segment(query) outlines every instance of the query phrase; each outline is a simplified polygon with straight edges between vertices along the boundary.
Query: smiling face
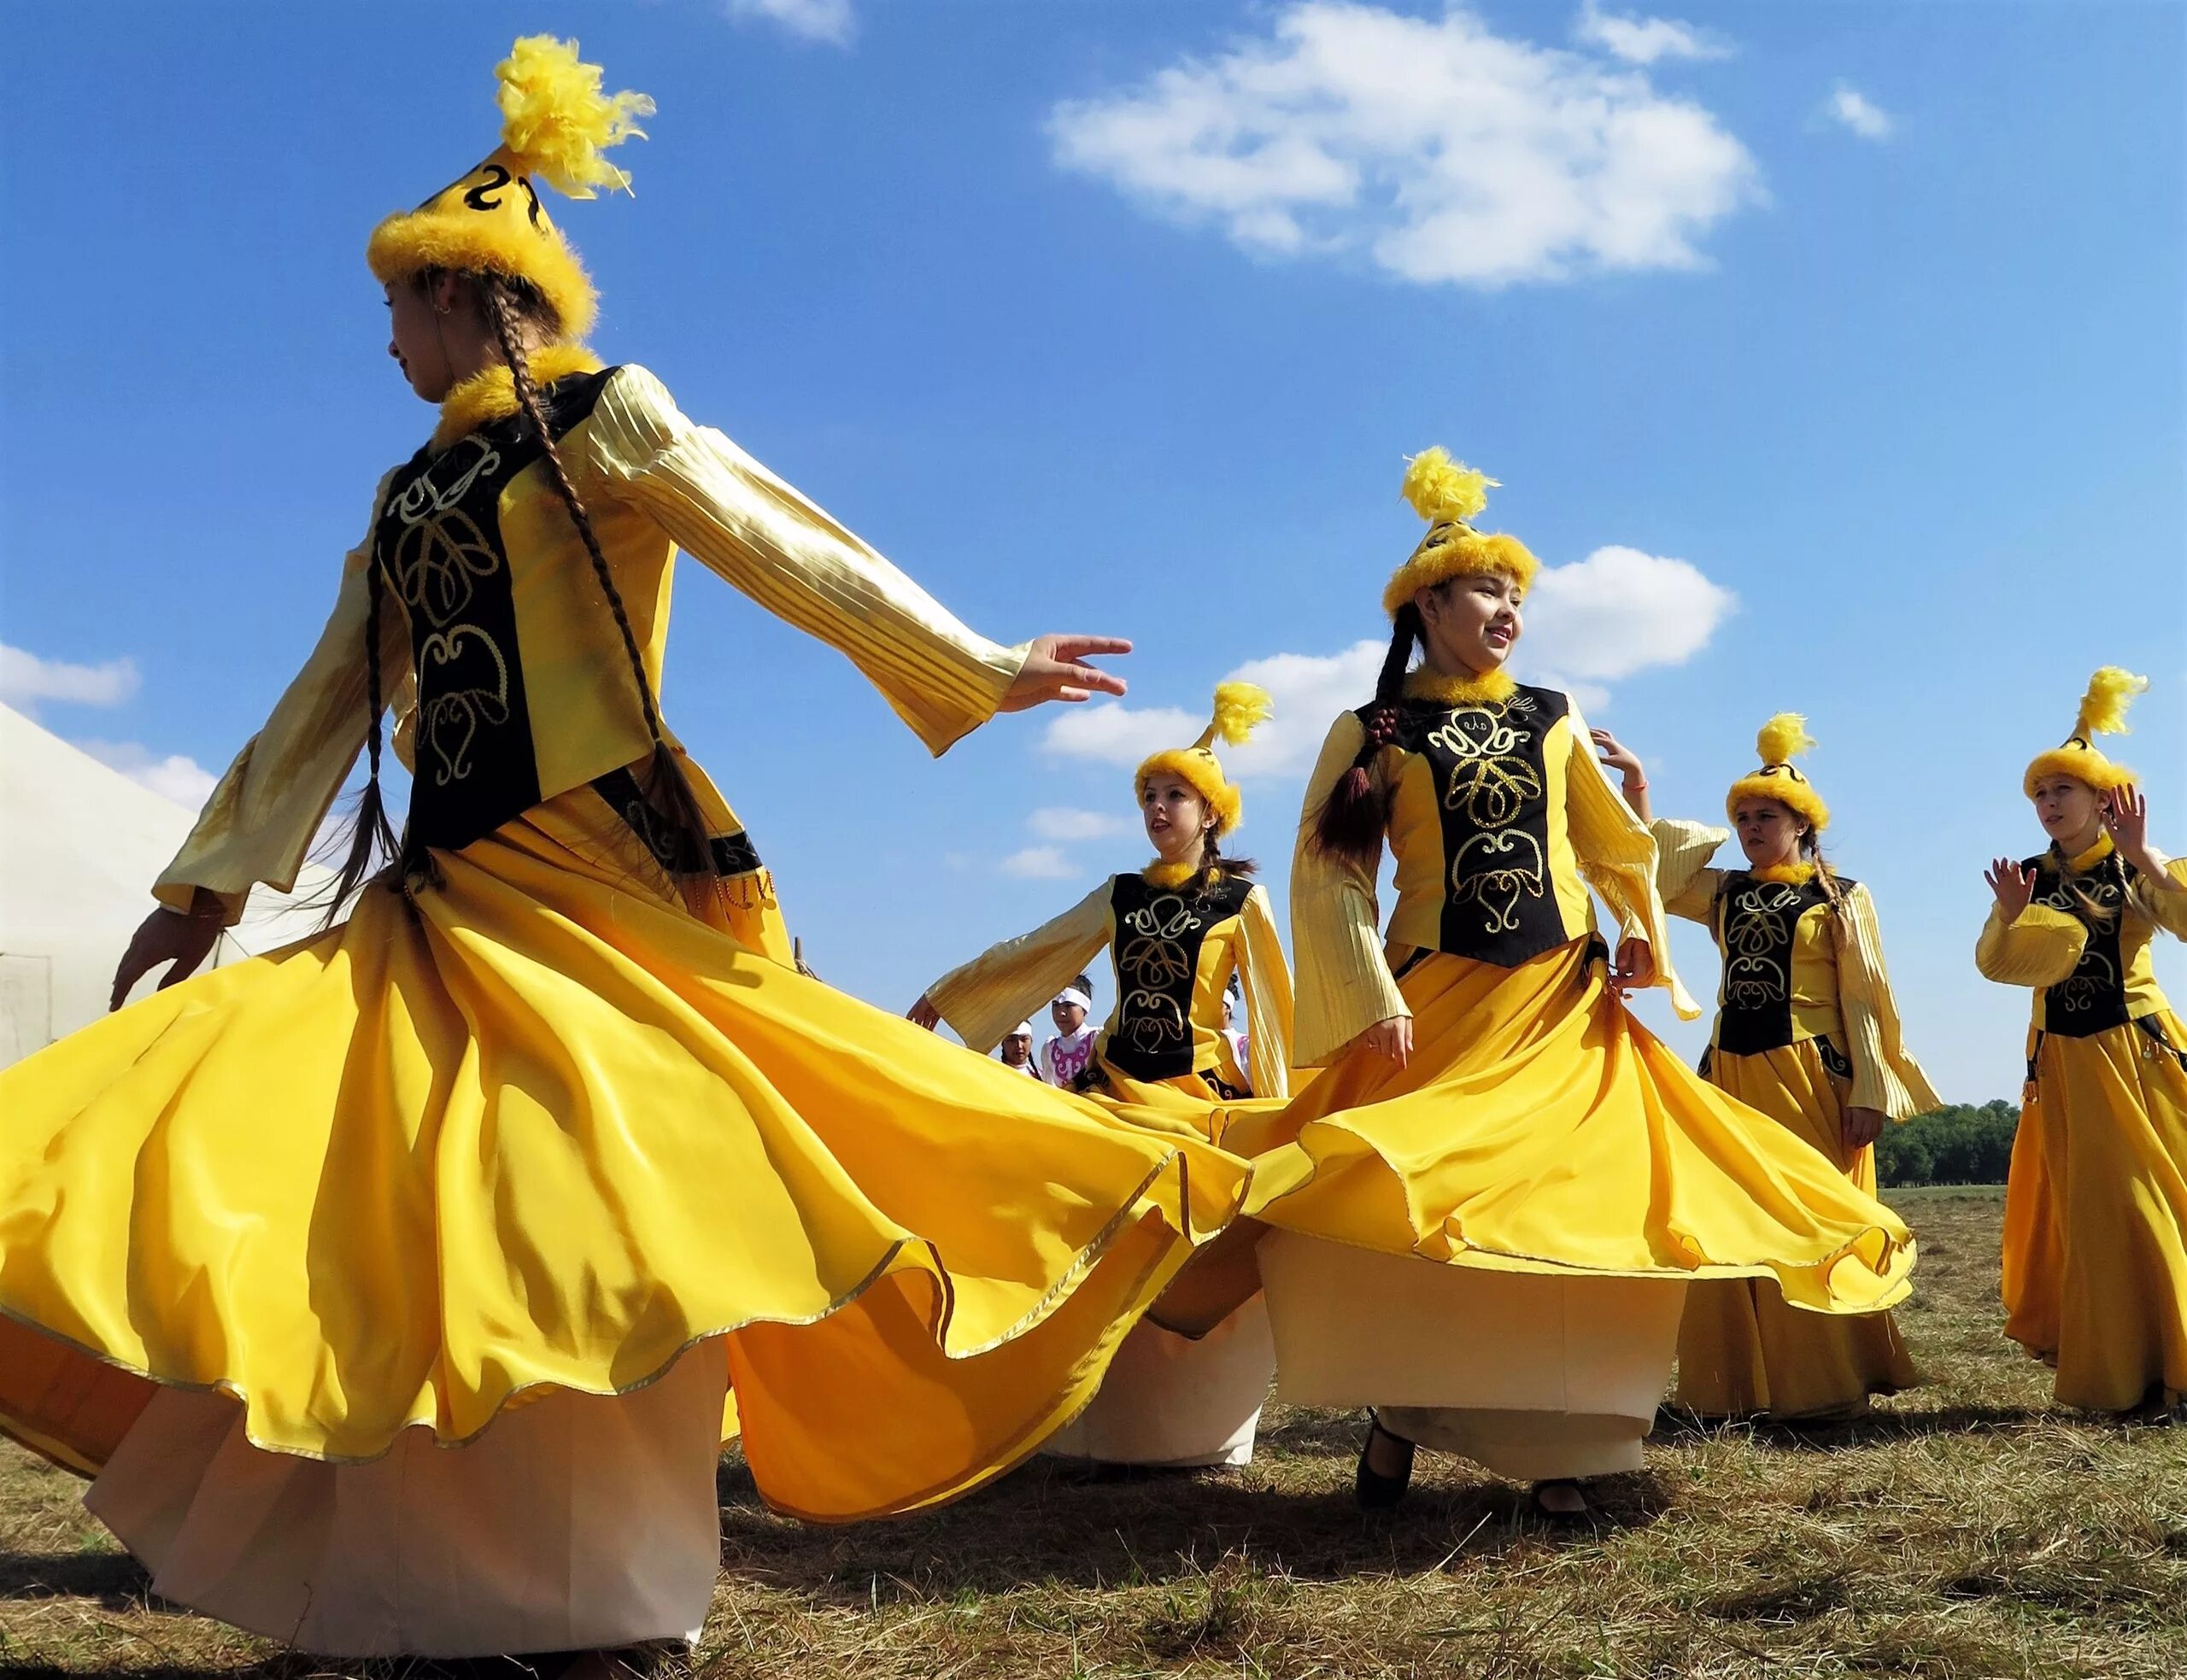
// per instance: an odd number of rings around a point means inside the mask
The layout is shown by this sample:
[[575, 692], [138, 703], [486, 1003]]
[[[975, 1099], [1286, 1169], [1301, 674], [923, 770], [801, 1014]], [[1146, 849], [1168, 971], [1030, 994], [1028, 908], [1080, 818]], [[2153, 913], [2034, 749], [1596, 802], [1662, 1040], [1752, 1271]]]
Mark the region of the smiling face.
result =
[[1781, 802], [1767, 799], [1742, 799], [1734, 808], [1733, 819], [1739, 842], [1750, 868], [1782, 867], [1798, 861], [1800, 839], [1808, 830], [1808, 823]]
[[1214, 818], [1199, 793], [1180, 776], [1162, 771], [1147, 777], [1140, 790], [1142, 817], [1147, 836], [1160, 858], [1166, 863], [1198, 863], [1204, 837], [1213, 827]]
[[1523, 629], [1522, 611], [1525, 592], [1516, 579], [1503, 572], [1458, 577], [1415, 593], [1414, 600], [1422, 618], [1428, 659], [1438, 670], [1486, 675], [1501, 669]]
[[2100, 832], [2101, 797], [2090, 784], [2064, 773], [2053, 773], [2037, 780], [2031, 797], [2038, 819], [2048, 835], [2070, 856], [2088, 849]]

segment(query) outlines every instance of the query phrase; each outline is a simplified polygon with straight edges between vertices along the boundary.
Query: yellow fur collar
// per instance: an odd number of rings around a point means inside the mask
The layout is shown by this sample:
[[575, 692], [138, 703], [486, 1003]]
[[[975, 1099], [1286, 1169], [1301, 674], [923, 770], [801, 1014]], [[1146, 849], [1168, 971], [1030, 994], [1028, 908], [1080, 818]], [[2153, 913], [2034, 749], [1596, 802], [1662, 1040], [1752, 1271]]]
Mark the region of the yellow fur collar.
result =
[[1157, 859], [1147, 865], [1141, 872], [1143, 878], [1152, 885], [1166, 889], [1174, 889], [1187, 884], [1201, 872], [1198, 866], [1183, 863], [1170, 863]]
[[1447, 705], [1475, 705], [1497, 702], [1509, 697], [1516, 688], [1516, 681], [1502, 670], [1462, 676], [1445, 676], [1422, 667], [1410, 673], [1404, 680], [1404, 693], [1408, 697], [1431, 700]]
[[1803, 886], [1815, 879], [1818, 867], [1812, 862], [1800, 861], [1788, 864], [1751, 867], [1747, 872], [1753, 879], [1770, 883]]
[[[2103, 861], [2115, 849], [2109, 834], [2101, 834], [2094, 845], [2072, 858], [2064, 860], [2067, 870], [2073, 874], [2085, 873]], [[2058, 849], [2054, 846], [2052, 849], [2055, 856]]]
[[[435, 451], [443, 448], [482, 425], [516, 413], [519, 407], [512, 372], [506, 364], [496, 363], [454, 385], [444, 400], [431, 446]], [[574, 373], [595, 372], [604, 366], [590, 349], [578, 343], [543, 346], [529, 355], [529, 366], [535, 382], [542, 387]]]

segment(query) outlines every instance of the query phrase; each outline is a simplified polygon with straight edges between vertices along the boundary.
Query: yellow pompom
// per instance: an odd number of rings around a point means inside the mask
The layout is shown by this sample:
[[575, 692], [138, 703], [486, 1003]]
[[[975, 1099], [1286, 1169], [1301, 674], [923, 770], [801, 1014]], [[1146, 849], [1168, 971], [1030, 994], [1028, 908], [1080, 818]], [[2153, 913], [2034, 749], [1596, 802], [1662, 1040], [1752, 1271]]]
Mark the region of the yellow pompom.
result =
[[2105, 666], [2095, 673], [2081, 701], [2077, 720], [2077, 734], [2085, 740], [2098, 734], [2127, 734], [2125, 714], [2132, 699], [2149, 687], [2149, 680], [2116, 666]]
[[1436, 445], [1409, 459], [1402, 488], [1404, 496], [1419, 515], [1434, 524], [1456, 520], [1469, 520], [1486, 507], [1487, 489], [1499, 487], [1499, 482], [1452, 460], [1445, 449]]
[[1787, 711], [1773, 716], [1757, 734], [1757, 751], [1764, 765], [1782, 764], [1815, 747], [1817, 743], [1807, 734], [1804, 716]]
[[1218, 685], [1214, 696], [1214, 731], [1227, 745], [1239, 745], [1246, 740], [1256, 727], [1267, 721], [1273, 712], [1273, 700], [1266, 690], [1256, 685], [1240, 682], [1227, 682]]
[[542, 178], [573, 199], [595, 197], [595, 186], [629, 190], [631, 177], [605, 160], [602, 151], [632, 137], [645, 138], [634, 119], [653, 114], [655, 108], [649, 97], [627, 91], [609, 96], [601, 91], [601, 67], [580, 61], [576, 42], [541, 35], [517, 39], [508, 59], [496, 67], [503, 141], [525, 175]]

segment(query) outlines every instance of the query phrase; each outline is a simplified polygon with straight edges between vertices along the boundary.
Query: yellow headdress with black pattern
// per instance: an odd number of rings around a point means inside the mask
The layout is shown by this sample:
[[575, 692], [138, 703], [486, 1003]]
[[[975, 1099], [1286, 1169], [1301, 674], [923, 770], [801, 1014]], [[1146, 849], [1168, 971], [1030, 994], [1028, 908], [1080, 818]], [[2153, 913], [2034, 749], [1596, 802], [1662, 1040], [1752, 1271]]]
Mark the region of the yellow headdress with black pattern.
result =
[[1219, 683], [1215, 692], [1211, 722], [1192, 746], [1161, 751], [1144, 760], [1135, 775], [1135, 790], [1142, 799], [1149, 779], [1158, 774], [1173, 774], [1195, 789], [1217, 819], [1212, 833], [1218, 837], [1229, 832], [1241, 819], [1242, 805], [1240, 791], [1228, 780], [1211, 747], [1218, 738], [1228, 745], [1239, 745], [1247, 739], [1252, 730], [1273, 714], [1273, 700], [1258, 686], [1240, 682]]
[[1392, 577], [1382, 596], [1385, 611], [1393, 618], [1415, 593], [1457, 576], [1499, 574], [1511, 576], [1523, 589], [1531, 584], [1539, 564], [1520, 540], [1504, 534], [1477, 532], [1469, 522], [1485, 508], [1487, 489], [1500, 487], [1498, 482], [1455, 460], [1439, 445], [1410, 458], [1402, 484], [1402, 495], [1429, 524], [1429, 530], [1408, 559]]
[[578, 340], [589, 331], [596, 312], [596, 296], [575, 251], [548, 216], [534, 183], [542, 179], [572, 198], [592, 198], [597, 187], [629, 190], [630, 176], [604, 160], [604, 149], [642, 133], [635, 120], [654, 111], [652, 100], [636, 92], [603, 93], [601, 67], [579, 61], [577, 44], [543, 35], [517, 39], [509, 58], [496, 67], [503, 143], [490, 156], [413, 210], [390, 215], [375, 228], [367, 246], [367, 263], [383, 284], [407, 280], [428, 269], [495, 274], [531, 283], [554, 309], [564, 337]]
[[2073, 734], [2060, 746], [2038, 755], [2028, 766], [2024, 776], [2024, 792], [2032, 798], [2037, 782], [2049, 775], [2062, 774], [2078, 778], [2101, 794], [2132, 783], [2136, 779], [2131, 770], [2110, 760], [2093, 745], [2096, 735], [2128, 733], [2125, 717], [2133, 698], [2149, 688], [2149, 680], [2114, 665], [2095, 671], [2081, 700]]
[[1817, 745], [1807, 732], [1803, 714], [1787, 712], [1774, 715], [1758, 733], [1756, 745], [1762, 768], [1734, 781], [1727, 795], [1726, 813], [1736, 822], [1736, 808], [1743, 799], [1764, 799], [1780, 802], [1806, 820], [1818, 834], [1829, 824], [1828, 805], [1791, 760]]

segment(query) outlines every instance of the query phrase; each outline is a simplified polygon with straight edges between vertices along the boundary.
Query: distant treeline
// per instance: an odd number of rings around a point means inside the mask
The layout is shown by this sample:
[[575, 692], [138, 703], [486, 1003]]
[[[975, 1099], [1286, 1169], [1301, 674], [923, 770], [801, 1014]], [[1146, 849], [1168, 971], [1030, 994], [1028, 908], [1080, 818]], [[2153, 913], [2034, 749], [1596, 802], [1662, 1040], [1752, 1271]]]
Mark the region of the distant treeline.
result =
[[1955, 1104], [1916, 1117], [1902, 1125], [1886, 1125], [1875, 1146], [1879, 1184], [1889, 1187], [1945, 1184], [2002, 1184], [2007, 1179], [2020, 1109], [2000, 1099], [1978, 1106]]

